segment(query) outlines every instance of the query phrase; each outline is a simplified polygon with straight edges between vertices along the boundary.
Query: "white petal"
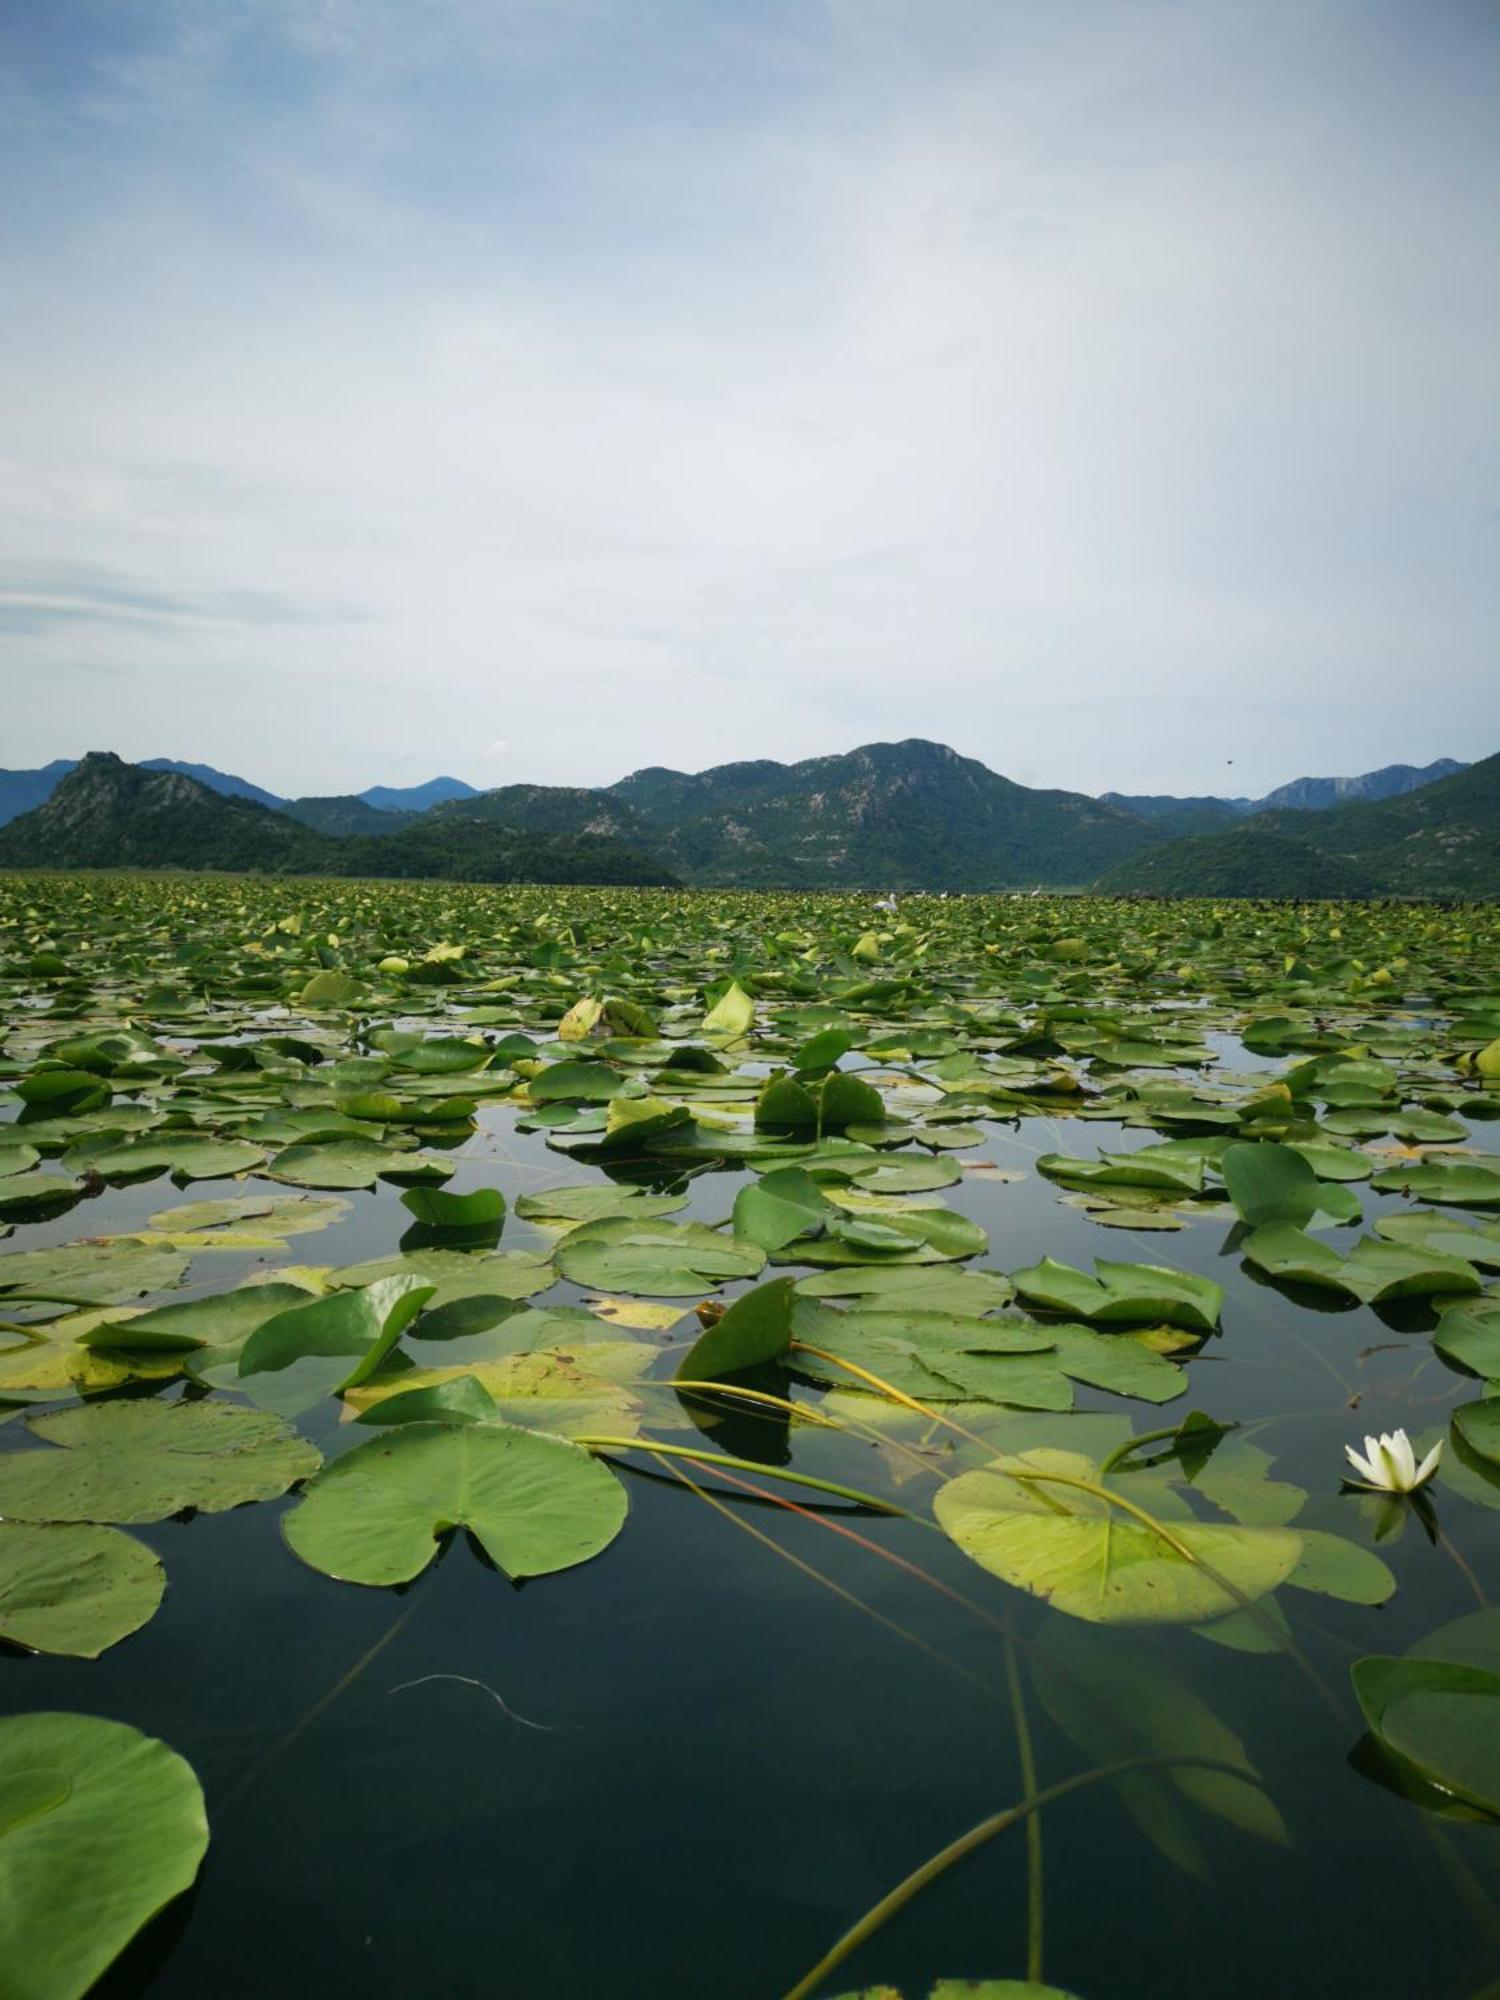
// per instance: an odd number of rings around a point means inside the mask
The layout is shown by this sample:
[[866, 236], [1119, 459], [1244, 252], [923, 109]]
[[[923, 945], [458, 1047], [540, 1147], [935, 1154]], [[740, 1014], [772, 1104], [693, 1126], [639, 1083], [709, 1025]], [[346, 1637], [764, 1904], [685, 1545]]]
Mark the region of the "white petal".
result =
[[1439, 1440], [1427, 1454], [1416, 1471], [1413, 1485], [1420, 1485], [1426, 1482], [1436, 1470], [1443, 1450], [1443, 1441]]
[[1410, 1487], [1416, 1476], [1416, 1457], [1405, 1429], [1399, 1429], [1389, 1438], [1389, 1445], [1396, 1462], [1401, 1470], [1403, 1485]]
[[1381, 1468], [1380, 1485], [1392, 1491], [1405, 1491], [1408, 1482], [1397, 1452], [1394, 1447], [1394, 1441], [1389, 1435], [1382, 1435], [1378, 1445], [1378, 1455]]
[[1382, 1480], [1373, 1463], [1360, 1455], [1353, 1447], [1345, 1446], [1346, 1456], [1365, 1481], [1373, 1485], [1382, 1485]]

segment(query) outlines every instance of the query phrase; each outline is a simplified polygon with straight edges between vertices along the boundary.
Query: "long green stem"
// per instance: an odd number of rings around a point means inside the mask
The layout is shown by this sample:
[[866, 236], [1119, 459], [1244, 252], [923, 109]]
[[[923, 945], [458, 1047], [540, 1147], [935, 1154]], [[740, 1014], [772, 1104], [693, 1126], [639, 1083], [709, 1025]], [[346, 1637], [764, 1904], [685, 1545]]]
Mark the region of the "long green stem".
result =
[[1243, 1782], [1246, 1776], [1244, 1768], [1206, 1757], [1169, 1755], [1116, 1760], [1061, 1781], [979, 1822], [912, 1872], [847, 1930], [824, 1957], [784, 1996], [784, 2000], [809, 2000], [823, 1980], [891, 1919], [950, 1868], [1009, 1827], [1028, 1819], [1042, 1808], [1091, 1785], [1149, 1768], [1193, 1768], [1229, 1775]]
[[[1129, 1438], [1105, 1456], [1098, 1466], [1101, 1478], [1122, 1463], [1140, 1449], [1151, 1444], [1178, 1438], [1182, 1429], [1180, 1425], [1156, 1429]], [[1219, 1435], [1235, 1426], [1231, 1425], [1215, 1426]]]
[[[1044, 1865], [1041, 1818], [1033, 1811], [1025, 1820], [1028, 1868], [1027, 1979], [1040, 1984], [1043, 1970], [1044, 1924]], [[1014, 1641], [1008, 1630], [1004, 1647], [1007, 1687], [1014, 1723], [1025, 1799], [1029, 1802], [1037, 1795], [1037, 1767]]]
[[842, 1484], [795, 1472], [789, 1468], [773, 1466], [693, 1447], [663, 1444], [657, 1441], [635, 1437], [596, 1435], [577, 1435], [573, 1441], [592, 1450], [644, 1451], [652, 1454], [679, 1457], [713, 1466], [717, 1464], [825, 1492], [875, 1510], [932, 1526], [921, 1517], [890, 1501]]
[[677, 1391], [695, 1391], [735, 1398], [771, 1408], [813, 1425], [838, 1431], [844, 1428], [833, 1419], [823, 1415], [813, 1405], [803, 1404], [768, 1392], [710, 1381], [674, 1378], [664, 1381], [642, 1381], [635, 1384], [635, 1388], [662, 1388]]
[[256, 1762], [230, 1789], [219, 1803], [217, 1810], [221, 1815], [251, 1787], [318, 1718], [321, 1714], [345, 1692], [395, 1639], [414, 1615], [421, 1600], [419, 1594], [413, 1594], [410, 1600], [386, 1629], [344, 1675], [313, 1704], [284, 1735], [268, 1748]]
[[[669, 1464], [667, 1468], [700, 1499], [769, 1549], [780, 1558], [885, 1629], [989, 1694], [993, 1691], [971, 1670], [944, 1654], [913, 1632], [887, 1616], [739, 1515], [722, 1500], [700, 1485], [678, 1466]], [[783, 1505], [795, 1511], [789, 1501]]]

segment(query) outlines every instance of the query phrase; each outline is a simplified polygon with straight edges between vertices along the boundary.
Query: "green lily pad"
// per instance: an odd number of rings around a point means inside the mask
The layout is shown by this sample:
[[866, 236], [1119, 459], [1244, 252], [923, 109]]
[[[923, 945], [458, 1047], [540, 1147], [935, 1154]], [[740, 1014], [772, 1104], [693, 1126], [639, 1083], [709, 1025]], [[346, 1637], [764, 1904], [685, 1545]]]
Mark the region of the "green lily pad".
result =
[[794, 1281], [785, 1277], [760, 1286], [736, 1299], [724, 1314], [703, 1333], [685, 1355], [676, 1373], [683, 1379], [696, 1381], [715, 1380], [780, 1357], [790, 1348]]
[[695, 1223], [683, 1224], [615, 1216], [582, 1225], [565, 1238], [557, 1250], [558, 1269], [572, 1282], [589, 1288], [665, 1297], [690, 1296], [726, 1280], [756, 1276], [765, 1264], [765, 1254], [758, 1246]]
[[[118, 1722], [83, 1715], [43, 1712], [0, 1719], [0, 1934], [5, 1940], [6, 1992], [16, 2000], [79, 2000], [151, 1917], [191, 1885], [207, 1848], [208, 1832], [202, 1790], [189, 1764], [164, 1744]], [[59, 1918], [59, 1895], [66, 1888], [66, 1922]]]
[[1078, 1618], [1097, 1623], [1201, 1623], [1235, 1610], [1242, 1598], [1254, 1601], [1287, 1581], [1302, 1555], [1302, 1539], [1294, 1530], [1173, 1520], [1168, 1529], [1179, 1550], [1150, 1528], [1094, 1496], [1037, 1474], [1098, 1482], [1097, 1467], [1077, 1453], [1042, 1448], [997, 1460], [991, 1467], [962, 1474], [939, 1489], [933, 1507], [940, 1526], [965, 1553], [991, 1573]]
[[1133, 1264], [1096, 1260], [1094, 1278], [1047, 1257], [1036, 1265], [1010, 1275], [1019, 1295], [1029, 1303], [1098, 1323], [1143, 1324], [1158, 1322], [1207, 1333], [1217, 1325], [1223, 1301], [1223, 1289], [1214, 1281], [1165, 1266]]
[[1355, 1661], [1350, 1675], [1366, 1722], [1382, 1747], [1431, 1785], [1479, 1810], [1500, 1818], [1500, 1613], [1490, 1608], [1461, 1618], [1426, 1636], [1403, 1658], [1372, 1656]]
[[234, 1383], [262, 1408], [293, 1416], [312, 1408], [326, 1396], [359, 1385], [374, 1373], [437, 1290], [434, 1284], [414, 1275], [384, 1277], [360, 1288], [339, 1290], [292, 1305], [262, 1322], [248, 1337], [239, 1351]]
[[271, 1414], [215, 1403], [112, 1402], [49, 1412], [26, 1419], [31, 1432], [59, 1450], [10, 1452], [0, 1456], [0, 1517], [24, 1521], [142, 1523], [163, 1520], [188, 1507], [212, 1514], [252, 1501], [274, 1498], [318, 1468], [322, 1455]]
[[156, 1613], [166, 1583], [160, 1560], [140, 1542], [116, 1528], [93, 1525], [42, 1525], [0, 1520], [0, 1637], [33, 1651], [92, 1659], [145, 1624]]
[[89, 1303], [121, 1303], [174, 1286], [187, 1269], [189, 1258], [175, 1250], [122, 1238], [111, 1242], [70, 1244], [50, 1249], [0, 1253], [0, 1294]]
[[402, 1426], [331, 1463], [309, 1486], [300, 1505], [283, 1518], [283, 1532], [291, 1549], [310, 1566], [338, 1579], [370, 1585], [407, 1583], [431, 1562], [441, 1537], [456, 1527], [468, 1529], [500, 1569], [513, 1578], [543, 1575], [583, 1563], [609, 1545], [624, 1524], [628, 1501], [619, 1480], [581, 1447], [557, 1436], [500, 1424], [446, 1425], [417, 1423]]

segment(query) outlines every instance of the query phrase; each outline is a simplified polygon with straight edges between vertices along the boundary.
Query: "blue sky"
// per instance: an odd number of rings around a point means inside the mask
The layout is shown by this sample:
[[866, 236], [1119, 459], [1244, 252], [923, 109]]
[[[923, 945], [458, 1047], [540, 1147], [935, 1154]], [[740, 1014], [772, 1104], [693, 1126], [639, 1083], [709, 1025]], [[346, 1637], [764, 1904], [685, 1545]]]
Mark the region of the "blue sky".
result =
[[0, 232], [0, 653], [6, 694], [0, 763], [23, 766], [94, 747], [208, 760], [285, 792], [330, 792], [452, 771], [475, 782], [606, 782], [637, 766], [811, 755], [910, 734], [939, 738], [1024, 782], [1087, 789], [1260, 792], [1292, 776], [1500, 749], [1500, 261], [1496, 257], [1500, 14], [1474, 0], [765, 0], [10, 0], [0, 11], [0, 112], [8, 136]]

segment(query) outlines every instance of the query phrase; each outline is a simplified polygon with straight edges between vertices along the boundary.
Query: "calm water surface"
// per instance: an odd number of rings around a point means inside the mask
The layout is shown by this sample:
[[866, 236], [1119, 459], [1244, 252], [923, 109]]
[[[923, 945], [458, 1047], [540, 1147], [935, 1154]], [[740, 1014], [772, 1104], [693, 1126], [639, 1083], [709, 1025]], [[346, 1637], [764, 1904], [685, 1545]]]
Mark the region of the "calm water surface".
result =
[[[671, 1478], [631, 1472], [629, 1527], [601, 1558], [566, 1574], [513, 1587], [462, 1537], [402, 1592], [335, 1585], [293, 1560], [279, 1539], [286, 1501], [132, 1530], [163, 1556], [170, 1588], [155, 1620], [96, 1662], [0, 1657], [0, 1709], [69, 1708], [124, 1720], [166, 1740], [192, 1762], [206, 1790], [213, 1842], [197, 1888], [150, 1927], [97, 1991], [113, 2000], [231, 2000], [327, 1994], [767, 2000], [789, 1988], [848, 1924], [922, 1859], [1023, 1792], [999, 1636], [959, 1606], [820, 1522], [738, 1495], [732, 1512], [823, 1575], [811, 1578]], [[1244, 1655], [1174, 1628], [1128, 1640], [1176, 1670], [1241, 1734], [1290, 1830], [1283, 1848], [1194, 1813], [1206, 1872], [1187, 1876], [1162, 1858], [1106, 1784], [1083, 1791], [1044, 1812], [1045, 1977], [1089, 2000], [1476, 2000], [1500, 1974], [1500, 1828], [1437, 1821], [1361, 1772], [1348, 1662], [1363, 1652], [1396, 1652], [1500, 1586], [1500, 1512], [1440, 1491], [1441, 1546], [1412, 1522], [1381, 1550], [1400, 1586], [1382, 1610], [1283, 1593], [1319, 1690], [1284, 1654]], [[1429, 1355], [1427, 1309], [1336, 1309], [1313, 1293], [1294, 1303], [1244, 1270], [1222, 1222], [1139, 1236], [1099, 1228], [1034, 1174], [1014, 1184], [970, 1176], [942, 1197], [984, 1224], [997, 1270], [1040, 1257], [1160, 1259], [1215, 1276], [1227, 1289], [1222, 1332], [1191, 1365], [1191, 1394], [1162, 1414], [1081, 1388], [1077, 1404], [1149, 1428], [1195, 1407], [1247, 1422], [1284, 1477], [1314, 1494], [1303, 1524], [1361, 1530], [1359, 1498], [1339, 1495], [1343, 1445], [1371, 1429], [1440, 1427], [1463, 1386]], [[1027, 1952], [1026, 1839], [1012, 1830], [947, 1876], [833, 1976], [830, 1995], [884, 1981], [923, 1996], [936, 1976], [1021, 1976]], [[844, 1514], [845, 1524], [1010, 1619], [1022, 1659], [1049, 1614], [913, 1522]], [[525, 1190], [587, 1175], [488, 1107], [450, 1186]], [[169, 1202], [244, 1192], [258, 1184], [196, 1185], [179, 1197], [163, 1181], [107, 1194], [55, 1222], [17, 1230], [9, 1249], [135, 1226]], [[1157, 1133], [1037, 1119], [987, 1130], [984, 1158], [1024, 1171], [1038, 1152], [1151, 1144]], [[329, 1264], [389, 1253], [409, 1219], [384, 1188], [293, 1254]], [[797, 1433], [797, 1465], [883, 1490], [889, 1474], [874, 1447]], [[1088, 1764], [1032, 1700], [1029, 1707], [1043, 1785]], [[717, 1440], [748, 1456], [779, 1459], [786, 1441], [777, 1426], [742, 1420]], [[688, 1218], [721, 1220], [742, 1177], [719, 1173], [695, 1182]], [[331, 1454], [369, 1435], [313, 1416], [300, 1421]], [[215, 1290], [256, 1268], [226, 1256], [211, 1260]], [[506, 1248], [544, 1240], [511, 1219]], [[25, 1446], [15, 1423], [0, 1431], [0, 1450]], [[1397, 1203], [1362, 1189], [1368, 1216]], [[1115, 1633], [1075, 1626], [1106, 1649]]]

